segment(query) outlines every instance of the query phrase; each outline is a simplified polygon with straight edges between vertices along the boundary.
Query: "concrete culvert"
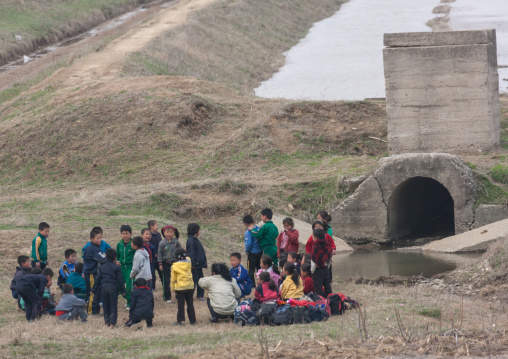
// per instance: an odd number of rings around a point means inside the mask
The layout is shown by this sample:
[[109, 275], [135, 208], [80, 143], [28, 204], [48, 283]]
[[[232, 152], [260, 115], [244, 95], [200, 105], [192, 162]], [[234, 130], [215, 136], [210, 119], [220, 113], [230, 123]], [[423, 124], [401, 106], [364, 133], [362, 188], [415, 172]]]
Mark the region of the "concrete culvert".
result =
[[440, 183], [433, 179], [425, 177], [413, 177], [403, 182], [393, 191], [388, 204], [388, 219], [387, 236], [392, 239], [413, 238], [432, 237], [437, 236], [441, 237], [455, 234], [454, 209], [454, 202], [448, 190]]

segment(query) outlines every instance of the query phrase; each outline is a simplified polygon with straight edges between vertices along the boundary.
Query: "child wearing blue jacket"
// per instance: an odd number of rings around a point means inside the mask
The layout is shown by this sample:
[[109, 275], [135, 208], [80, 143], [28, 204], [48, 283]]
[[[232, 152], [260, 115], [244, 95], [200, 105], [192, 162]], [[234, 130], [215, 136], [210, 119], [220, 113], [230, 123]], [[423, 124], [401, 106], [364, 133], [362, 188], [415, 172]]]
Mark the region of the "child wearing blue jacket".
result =
[[250, 295], [253, 285], [251, 280], [247, 271], [241, 264], [241, 254], [236, 252], [230, 255], [230, 261], [232, 268], [230, 269], [230, 273], [231, 277], [235, 279], [242, 293], [242, 297]]
[[[263, 254], [263, 250], [260, 245], [257, 239], [253, 236], [248, 228], [250, 225], [255, 223], [253, 218], [250, 214], [243, 217], [243, 222], [246, 228], [245, 237], [244, 236], [245, 246], [245, 251], [247, 255], [247, 265], [249, 278], [250, 278], [253, 285], [255, 283], [255, 279], [254, 275], [257, 271], [261, 269], [260, 264], [261, 258]], [[254, 225], [253, 231], [259, 230], [258, 226]]]

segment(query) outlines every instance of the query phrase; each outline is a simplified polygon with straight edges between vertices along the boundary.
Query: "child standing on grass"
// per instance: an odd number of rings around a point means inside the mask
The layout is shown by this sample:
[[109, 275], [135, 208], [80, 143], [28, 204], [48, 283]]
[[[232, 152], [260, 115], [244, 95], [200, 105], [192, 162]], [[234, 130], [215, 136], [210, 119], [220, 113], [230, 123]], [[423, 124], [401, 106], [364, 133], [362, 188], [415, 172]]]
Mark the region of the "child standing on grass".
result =
[[178, 248], [182, 248], [178, 240], [179, 236], [179, 232], [175, 227], [168, 225], [163, 228], [161, 232], [164, 238], [159, 244], [158, 257], [159, 268], [163, 273], [163, 298], [166, 303], [171, 303], [171, 292], [170, 288], [171, 282], [171, 265], [176, 261], [175, 253]]
[[37, 236], [33, 239], [32, 244], [32, 255], [31, 253], [32, 262], [31, 264], [33, 268], [37, 267], [43, 269], [49, 264], [48, 257], [48, 252], [47, 237], [49, 236], [50, 228], [49, 224], [45, 222], [41, 222], [38, 227], [39, 232]]
[[[107, 249], [110, 249], [111, 247], [105, 240], [101, 240], [100, 247], [100, 249], [102, 253], [106, 253]], [[94, 227], [93, 226], [92, 231], [96, 231], [100, 233], [102, 238], [104, 235], [103, 231], [101, 227]], [[91, 243], [92, 242], [88, 242], [82, 249], [82, 256], [84, 259], [84, 254], [85, 250]]]
[[148, 252], [145, 248], [143, 244], [143, 238], [139, 236], [135, 236], [132, 240], [131, 246], [135, 251], [133, 262], [133, 266], [130, 275], [130, 279], [133, 280], [140, 278], [142, 278], [146, 280], [148, 287], [152, 288], [151, 282], [152, 278], [150, 263], [150, 257]]
[[60, 321], [61, 320], [71, 321], [79, 317], [82, 322], [86, 322], [88, 315], [84, 309], [85, 301], [75, 296], [73, 288], [71, 284], [67, 283], [62, 285], [63, 294], [58, 304], [55, 309], [56, 311], [56, 315]]
[[266, 272], [262, 272], [259, 276], [258, 285], [255, 291], [255, 299], [260, 302], [263, 303], [275, 302], [280, 299], [278, 286], [275, 283], [270, 277], [270, 273]]
[[295, 264], [290, 263], [286, 263], [284, 267], [283, 274], [287, 277], [282, 284], [280, 295], [282, 300], [293, 299], [297, 299], [303, 296], [303, 282], [300, 276], [296, 270]]
[[129, 314], [129, 320], [125, 324], [126, 327], [130, 327], [134, 325], [140, 324], [142, 320], [146, 320], [147, 327], [152, 327], [152, 322], [154, 315], [154, 299], [152, 291], [147, 285], [146, 280], [142, 278], [140, 278], [135, 281], [135, 290], [131, 294], [131, 300]]
[[118, 297], [119, 291], [122, 296], [125, 296], [125, 285], [121, 269], [116, 263], [116, 251], [112, 249], [108, 249], [106, 252], [107, 263], [100, 266], [92, 292], [98, 294], [100, 289], [100, 294], [103, 305], [104, 319], [106, 326], [116, 326], [118, 313]]
[[283, 219], [284, 232], [283, 230], [277, 238], [277, 249], [278, 247], [277, 255], [280, 259], [282, 254], [292, 252], [298, 252], [299, 248], [299, 234], [298, 230], [294, 229], [294, 222], [292, 218], [288, 217]]
[[155, 249], [151, 242], [151, 233], [149, 229], [145, 228], [141, 230], [141, 235], [143, 239], [143, 246], [148, 253], [150, 258], [150, 269], [152, 277], [151, 280], [151, 287], [153, 291], [154, 289], [156, 279], [155, 272], [155, 266], [156, 262], [155, 255]]
[[331, 257], [331, 250], [328, 242], [325, 237], [326, 235], [323, 229], [315, 229], [313, 233], [314, 243], [311, 256], [312, 263], [311, 267], [315, 267], [313, 274], [314, 293], [322, 296], [326, 298], [330, 294], [332, 293], [328, 266], [329, 266]]
[[122, 275], [123, 276], [126, 288], [126, 304], [125, 306], [127, 310], [129, 310], [130, 300], [130, 294], [132, 290], [132, 281], [130, 275], [132, 270], [133, 262], [135, 251], [132, 247], [132, 242], [131, 238], [132, 234], [132, 228], [128, 225], [122, 225], [120, 229], [121, 237], [122, 238], [117, 245], [117, 259], [120, 263], [121, 267]]
[[30, 273], [31, 268], [31, 264], [30, 257], [29, 257], [25, 255], [22, 255], [18, 257], [17, 261], [19, 265], [16, 269], [15, 274], [11, 282], [10, 289], [12, 293], [13, 298], [17, 300], [18, 304], [18, 308], [20, 308], [21, 310], [20, 299], [16, 287], [17, 280], [21, 277], [25, 275]]
[[278, 265], [277, 248], [276, 240], [278, 236], [278, 230], [276, 226], [272, 222], [273, 213], [271, 209], [266, 208], [261, 211], [261, 218], [264, 224], [259, 230], [255, 230], [253, 224], [248, 227], [253, 237], [257, 238], [261, 247], [262, 247], [264, 254], [271, 257], [275, 265]]
[[301, 266], [301, 277], [303, 281], [304, 287], [303, 291], [305, 295], [310, 293], [314, 291], [314, 286], [312, 278], [311, 267], [311, 265], [307, 263], [303, 263]]
[[185, 320], [185, 303], [187, 303], [187, 314], [191, 325], [196, 324], [196, 318], [193, 303], [194, 284], [192, 276], [192, 264], [190, 258], [188, 258], [183, 248], [178, 248], [175, 252], [175, 256], [176, 262], [174, 262], [171, 268], [171, 288], [175, 293], [178, 305], [177, 320], [174, 325], [181, 325]]
[[42, 297], [47, 286], [51, 284], [52, 278], [54, 274], [50, 268], [44, 268], [41, 274], [27, 274], [18, 278], [16, 285], [16, 290], [25, 303], [26, 321], [33, 321], [38, 318], [39, 318], [42, 312]]
[[242, 297], [252, 294], [251, 293], [253, 285], [251, 281], [247, 271], [241, 264], [241, 254], [236, 252], [235, 252], [230, 255], [230, 261], [231, 265], [230, 272], [231, 277], [235, 279], [242, 293]]
[[207, 260], [206, 253], [202, 244], [199, 239], [200, 233], [200, 226], [196, 223], [189, 223], [187, 230], [188, 237], [186, 245], [186, 251], [192, 263], [192, 270], [193, 280], [197, 289], [197, 299], [203, 301], [204, 301], [204, 289], [198, 285], [199, 279], [204, 277], [203, 273], [203, 269], [207, 267]]
[[[158, 232], [159, 228], [158, 222], [154, 220], [151, 220], [147, 222], [148, 228], [151, 233], [151, 237], [150, 241], [155, 250], [153, 254], [154, 258], [154, 272], [157, 271], [162, 286], [163, 284], [163, 272], [160, 268], [158, 264], [159, 263], [158, 256], [159, 256], [158, 252], [160, 244], [163, 236]], [[153, 281], [152, 285], [154, 291], [156, 288], [156, 283], [155, 272], [153, 277]]]
[[59, 270], [59, 276], [57, 281], [57, 285], [61, 288], [66, 282], [67, 277], [75, 270], [76, 255], [76, 251], [73, 249], [67, 249], [64, 254], [66, 260], [62, 265]]
[[100, 264], [106, 263], [106, 257], [99, 247], [102, 240], [102, 233], [96, 229], [92, 229], [90, 236], [91, 243], [85, 250], [83, 270], [86, 284], [88, 307], [88, 314], [100, 314], [100, 295], [95, 295], [91, 292], [93, 287], [98, 270]]
[[251, 215], [247, 215], [243, 217], [243, 222], [246, 228], [244, 239], [245, 243], [245, 251], [247, 255], [247, 266], [249, 277], [252, 283], [255, 284], [255, 278], [254, 274], [260, 269], [260, 262], [263, 251], [257, 239], [258, 238], [253, 237], [249, 229], [248, 228], [253, 224], [252, 230], [257, 231], [259, 230], [259, 227], [255, 225], [253, 217]]
[[86, 282], [83, 276], [83, 263], [79, 262], [75, 264], [75, 271], [70, 274], [66, 279], [66, 283], [73, 285], [73, 292], [75, 296], [81, 299], [86, 299], [87, 295], [87, 287]]

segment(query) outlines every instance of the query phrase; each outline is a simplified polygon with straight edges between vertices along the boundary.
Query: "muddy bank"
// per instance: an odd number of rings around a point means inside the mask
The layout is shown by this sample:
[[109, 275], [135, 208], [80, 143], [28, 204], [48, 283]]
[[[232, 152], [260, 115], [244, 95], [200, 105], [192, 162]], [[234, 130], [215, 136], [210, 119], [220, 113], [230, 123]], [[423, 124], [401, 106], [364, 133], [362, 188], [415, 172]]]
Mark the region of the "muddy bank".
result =
[[17, 39], [14, 45], [6, 46], [2, 47], [0, 51], [0, 65], [2, 65], [55, 43], [78, 35], [108, 20], [116, 17], [132, 10], [140, 6], [152, 6], [153, 4], [166, 2], [168, 0], [157, 0], [153, 1], [147, 0], [125, 0], [125, 2], [114, 7], [104, 7], [93, 11], [78, 18], [78, 15], [83, 15], [83, 13], [77, 13], [75, 18], [68, 21], [64, 26], [57, 28], [51, 28], [52, 23], [44, 24], [45, 30], [40, 30], [40, 34], [33, 39], [28, 39], [21, 37]]

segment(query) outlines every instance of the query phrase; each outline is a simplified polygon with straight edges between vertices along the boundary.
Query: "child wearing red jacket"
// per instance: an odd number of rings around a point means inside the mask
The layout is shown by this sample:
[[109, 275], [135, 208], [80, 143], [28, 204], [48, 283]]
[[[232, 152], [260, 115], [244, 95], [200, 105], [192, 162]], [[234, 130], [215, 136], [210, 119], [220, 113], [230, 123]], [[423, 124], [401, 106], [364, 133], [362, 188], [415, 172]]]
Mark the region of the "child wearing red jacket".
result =
[[[330, 235], [326, 233], [325, 235], [325, 239], [328, 243], [329, 246], [331, 250], [331, 254], [335, 256], [336, 250], [336, 246], [333, 239]], [[311, 225], [313, 230], [317, 229], [321, 229], [325, 231], [325, 233], [328, 227], [323, 221], [317, 220]], [[312, 254], [312, 249], [314, 245], [314, 240], [312, 235], [311, 235], [308, 240], [306, 244], [306, 253], [308, 254]]]
[[281, 232], [277, 238], [277, 254], [278, 258], [281, 258], [281, 254], [285, 253], [294, 252], [299, 252], [299, 234], [298, 230], [294, 229], [294, 222], [292, 218], [288, 217], [283, 220], [284, 231]]
[[274, 302], [280, 300], [278, 287], [276, 286], [274, 281], [271, 278], [269, 272], [260, 272], [258, 281], [259, 285], [256, 287], [255, 294], [255, 299], [261, 303]]
[[309, 294], [309, 293], [314, 291], [314, 287], [311, 270], [311, 265], [307, 263], [305, 263], [301, 265], [301, 277], [303, 281], [304, 285], [304, 289], [303, 290], [305, 295]]

